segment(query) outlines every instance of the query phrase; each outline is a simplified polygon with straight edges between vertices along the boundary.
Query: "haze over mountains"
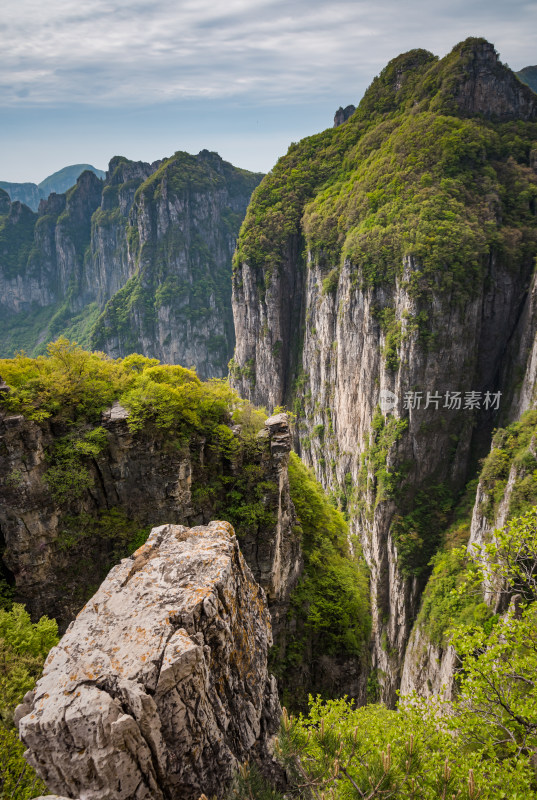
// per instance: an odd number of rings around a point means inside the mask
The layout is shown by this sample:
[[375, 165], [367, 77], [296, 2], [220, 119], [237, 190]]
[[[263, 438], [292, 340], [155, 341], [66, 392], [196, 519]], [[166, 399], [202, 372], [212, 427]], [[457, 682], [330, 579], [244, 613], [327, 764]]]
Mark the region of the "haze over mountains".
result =
[[24, 183], [17, 183], [0, 181], [0, 188], [5, 190], [12, 201], [17, 200], [27, 205], [34, 211], [38, 210], [40, 199], [46, 199], [52, 193], [63, 193], [73, 186], [82, 172], [88, 169], [101, 179], [105, 177], [105, 172], [87, 164], [77, 164], [65, 167], [49, 176], [38, 184], [28, 182]]

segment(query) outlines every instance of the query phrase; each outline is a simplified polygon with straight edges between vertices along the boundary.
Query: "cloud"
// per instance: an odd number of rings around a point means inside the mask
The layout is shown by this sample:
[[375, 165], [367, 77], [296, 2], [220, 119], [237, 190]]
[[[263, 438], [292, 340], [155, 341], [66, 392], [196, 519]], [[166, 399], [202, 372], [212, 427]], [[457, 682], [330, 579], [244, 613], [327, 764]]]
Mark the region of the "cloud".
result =
[[156, 0], [150, 3], [133, 0], [48, 0], [21, 0], [4, 5], [0, 30], [0, 105], [6, 106], [76, 103], [110, 106], [170, 102], [193, 98], [243, 98], [262, 104], [305, 101], [333, 95], [335, 91], [355, 99], [390, 58], [412, 47], [425, 47], [441, 55], [467, 35], [483, 35], [495, 42], [504, 60], [521, 67], [537, 61], [533, 31], [537, 29], [537, 4], [524, 2], [440, 2], [380, 0], [375, 3], [346, 0], [331, 3], [321, 0], [228, 0], [225, 6], [212, 0]]

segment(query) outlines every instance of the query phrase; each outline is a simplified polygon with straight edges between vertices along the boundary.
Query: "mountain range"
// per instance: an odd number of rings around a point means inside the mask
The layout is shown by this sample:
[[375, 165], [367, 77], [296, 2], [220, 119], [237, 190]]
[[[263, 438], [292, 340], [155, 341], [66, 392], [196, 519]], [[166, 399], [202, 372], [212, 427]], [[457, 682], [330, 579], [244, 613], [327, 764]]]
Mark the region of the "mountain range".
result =
[[73, 186], [80, 175], [86, 170], [93, 172], [99, 178], [103, 179], [106, 173], [88, 164], [78, 164], [65, 167], [49, 176], [38, 184], [29, 182], [19, 183], [0, 181], [0, 188], [6, 191], [12, 201], [20, 201], [26, 205], [34, 211], [38, 210], [39, 204], [42, 199], [47, 199], [50, 193], [64, 193]]

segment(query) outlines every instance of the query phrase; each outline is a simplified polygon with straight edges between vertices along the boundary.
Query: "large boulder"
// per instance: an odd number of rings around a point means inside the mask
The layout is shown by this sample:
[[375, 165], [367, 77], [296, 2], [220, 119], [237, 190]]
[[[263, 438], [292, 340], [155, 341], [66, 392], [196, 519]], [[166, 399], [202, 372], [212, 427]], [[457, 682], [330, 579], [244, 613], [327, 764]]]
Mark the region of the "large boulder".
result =
[[263, 590], [258, 586], [242, 556], [231, 524], [214, 521], [207, 526], [189, 529], [179, 525], [166, 525], [153, 529], [146, 544], [114, 568], [48, 656], [42, 677], [15, 712], [21, 738], [28, 748], [26, 756], [52, 792], [85, 800], [154, 800], [173, 797], [198, 798], [201, 793], [220, 796], [238, 764], [250, 758], [269, 759], [270, 741], [280, 718], [275, 679], [267, 673], [267, 655], [271, 640], [270, 618]]

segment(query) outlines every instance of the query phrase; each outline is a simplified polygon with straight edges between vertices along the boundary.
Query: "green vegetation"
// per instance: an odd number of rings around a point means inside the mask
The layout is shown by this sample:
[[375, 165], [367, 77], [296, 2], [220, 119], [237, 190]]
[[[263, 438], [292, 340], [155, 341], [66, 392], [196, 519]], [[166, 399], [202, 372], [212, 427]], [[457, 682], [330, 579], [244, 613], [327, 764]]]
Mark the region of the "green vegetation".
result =
[[[246, 551], [275, 533], [280, 488], [268, 457], [268, 437], [260, 434], [267, 414], [239, 398], [224, 380], [201, 382], [193, 371], [134, 354], [116, 361], [100, 353], [89, 353], [63, 338], [48, 346], [48, 356], [31, 359], [25, 356], [0, 361], [0, 373], [13, 389], [3, 402], [10, 412], [21, 413], [43, 425], [50, 419], [61, 432], [47, 453], [48, 465], [44, 478], [60, 512], [59, 534], [55, 543], [58, 583], [68, 608], [80, 607], [96, 589], [111, 566], [144, 542], [149, 530], [126, 506], [87, 513], [85, 502], [93, 486], [99, 463], [108, 458], [109, 433], [100, 424], [100, 412], [117, 400], [130, 411], [126, 421], [135, 439], [156, 441], [175, 460], [188, 459], [192, 470], [192, 504], [195, 515], [206, 521], [223, 518], [231, 522]], [[290, 643], [279, 642], [273, 654], [274, 669], [282, 676], [290, 676], [296, 684], [303, 660], [315, 664], [323, 654], [367, 658], [370, 618], [368, 603], [368, 581], [362, 558], [350, 554], [347, 523], [297, 456], [292, 453], [289, 468], [291, 496], [299, 519], [294, 535], [301, 540], [306, 569], [291, 599], [289, 624], [298, 628]], [[296, 705], [306, 702], [307, 686], [301, 678], [302, 695], [296, 698]], [[14, 492], [20, 476], [12, 474], [9, 485]], [[321, 425], [316, 434], [322, 436], [325, 429]], [[240, 434], [231, 428], [240, 425]]]
[[[363, 560], [357, 553], [353, 558], [349, 551], [348, 529], [342, 513], [333, 506], [313, 476], [293, 452], [289, 464], [289, 478], [291, 495], [298, 519], [297, 533], [300, 537], [304, 559], [304, 572], [292, 596], [288, 616], [296, 622], [297, 632], [287, 647], [284, 660], [272, 665], [279, 677], [285, 694], [286, 678], [292, 675], [293, 667], [299, 666], [309, 649], [309, 660], [315, 660], [324, 654], [342, 656], [349, 655], [366, 657], [370, 631], [370, 620], [367, 571]], [[304, 708], [307, 696], [294, 688], [290, 702], [294, 708]]]
[[[402, 285], [416, 298], [427, 302], [432, 293], [453, 296], [460, 302], [473, 295], [481, 283], [489, 254], [493, 252], [514, 272], [530, 270], [537, 245], [537, 175], [528, 169], [537, 138], [537, 123], [517, 121], [500, 123], [468, 114], [455, 100], [471, 71], [476, 49], [484, 40], [468, 39], [440, 61], [424, 50], [414, 50], [393, 60], [371, 84], [354, 115], [345, 124], [294, 144], [256, 189], [240, 232], [234, 270], [244, 261], [256, 270], [261, 297], [273, 275], [291, 256], [299, 269], [306, 269], [304, 253], [309, 250], [317, 266], [328, 271], [322, 282], [322, 294], [335, 291], [338, 271], [345, 260], [351, 263], [357, 287], [394, 286], [396, 280], [402, 281], [405, 258], [410, 268]], [[388, 369], [396, 369], [394, 335], [387, 344]], [[507, 68], [500, 64], [494, 68], [500, 81], [512, 78]]]
[[[537, 605], [537, 506], [523, 517], [512, 521], [488, 548], [489, 567], [468, 561], [462, 549], [453, 550], [443, 561], [437, 557], [433, 577], [436, 595], [444, 600], [443, 613], [451, 617], [452, 628], [449, 638], [462, 662], [458, 694], [454, 701], [420, 699], [415, 696], [401, 698], [396, 711], [375, 704], [356, 709], [346, 698], [328, 701], [310, 697], [309, 714], [292, 718], [284, 711], [276, 751], [290, 784], [286, 793], [314, 800], [329, 797], [344, 800], [442, 800], [536, 800], [537, 782], [533, 756], [537, 745]], [[510, 592], [517, 592], [522, 603], [502, 617], [484, 619], [469, 612], [468, 595], [492, 568]], [[274, 800], [269, 786], [243, 768], [240, 781], [234, 788], [233, 800], [244, 800], [252, 796]], [[452, 535], [460, 535], [461, 517], [454, 522]], [[258, 794], [249, 794], [255, 783]], [[461, 515], [467, 502], [461, 502]]]
[[26, 800], [47, 793], [46, 787], [22, 756], [26, 747], [19, 741], [13, 722], [13, 713], [15, 708], [22, 700], [26, 692], [32, 689], [41, 673], [45, 659], [49, 651], [58, 641], [58, 630], [55, 621], [43, 616], [37, 623], [32, 624], [29, 615], [21, 604], [15, 604], [11, 610], [0, 610], [0, 799], [5, 800]]
[[11, 278], [17, 275], [25, 274], [27, 262], [32, 249], [34, 240], [34, 230], [38, 216], [23, 204], [12, 204], [8, 213], [0, 215], [0, 247], [2, 271], [7, 278]]
[[398, 515], [393, 519], [391, 531], [397, 547], [398, 563], [403, 574], [407, 576], [418, 576], [427, 571], [430, 560], [442, 542], [442, 532], [447, 526], [449, 519], [449, 514], [453, 505], [453, 497], [451, 491], [443, 484], [436, 484], [420, 490], [415, 495], [411, 504], [412, 510], [403, 515]]
[[381, 502], [394, 497], [404, 473], [403, 467], [397, 470], [391, 469], [388, 465], [388, 457], [407, 427], [407, 420], [401, 420], [390, 414], [385, 417], [378, 406], [374, 413], [370, 441], [362, 456], [357, 488], [356, 492], [351, 497], [351, 506], [357, 508], [365, 508], [365, 496], [370, 491], [374, 492], [374, 503], [370, 506], [369, 513]]
[[518, 422], [513, 423], [506, 428], [497, 430], [493, 438], [491, 451], [483, 463], [480, 480], [487, 494], [487, 500], [483, 503], [481, 511], [489, 520], [493, 520], [499, 503], [504, 495], [511, 470], [514, 470], [514, 485], [512, 489], [509, 504], [509, 517], [518, 516], [537, 502], [537, 410], [528, 410]]
[[[277, 749], [278, 758], [285, 768], [291, 784], [302, 798], [333, 797], [342, 800], [379, 800], [384, 797], [393, 800], [436, 800], [456, 798], [460, 800], [529, 800], [536, 797], [534, 773], [527, 755], [518, 755], [506, 760], [500, 754], [483, 746], [472, 748], [461, 738], [454, 737], [432, 707], [417, 703], [407, 703], [394, 712], [375, 704], [356, 709], [345, 699], [324, 702], [310, 698], [311, 705], [308, 717], [289, 718], [284, 711]], [[461, 715], [456, 718], [456, 725], [464, 725]], [[481, 730], [486, 730], [486, 723], [482, 723]]]
[[[468, 625], [481, 628], [486, 632], [490, 633], [493, 624], [497, 619], [487, 604], [483, 602], [480, 589], [481, 585], [479, 581], [474, 581], [469, 586], [467, 572], [470, 563], [465, 546], [444, 552], [436, 553], [431, 562], [433, 569], [423, 597], [417, 624], [423, 627], [429, 638], [436, 645], [446, 647], [449, 641], [448, 630], [459, 625]], [[466, 587], [464, 592], [458, 591], [461, 586]]]

